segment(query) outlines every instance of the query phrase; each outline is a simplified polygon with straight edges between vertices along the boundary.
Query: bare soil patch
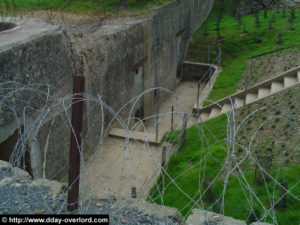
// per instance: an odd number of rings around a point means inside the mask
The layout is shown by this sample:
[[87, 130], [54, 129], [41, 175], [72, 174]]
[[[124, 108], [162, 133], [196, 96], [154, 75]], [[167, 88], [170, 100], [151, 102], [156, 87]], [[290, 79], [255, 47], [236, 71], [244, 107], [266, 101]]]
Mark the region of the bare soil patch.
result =
[[[237, 142], [240, 146], [237, 150], [239, 157], [241, 158], [245, 155], [246, 151], [243, 146], [249, 147], [251, 144], [250, 151], [252, 156], [263, 159], [262, 164], [271, 163], [272, 168], [285, 168], [300, 163], [300, 120], [299, 116], [300, 112], [300, 85], [296, 86], [281, 92], [255, 103], [249, 105], [237, 111], [236, 116], [237, 122], [239, 123], [251, 113], [258, 109], [252, 116], [245, 120], [237, 135]], [[245, 162], [244, 166], [248, 166], [247, 162]]]
[[250, 87], [257, 83], [265, 81], [271, 77], [293, 68], [300, 65], [300, 46], [296, 46], [291, 48], [285, 49], [268, 54], [260, 56], [248, 61], [246, 66], [245, 71], [241, 78], [240, 82], [238, 85], [238, 89], [240, 90], [244, 89], [245, 85], [246, 75], [250, 74], [251, 66], [251, 60], [253, 64], [252, 68], [253, 70], [252, 74], [253, 74], [252, 78], [250, 82]]

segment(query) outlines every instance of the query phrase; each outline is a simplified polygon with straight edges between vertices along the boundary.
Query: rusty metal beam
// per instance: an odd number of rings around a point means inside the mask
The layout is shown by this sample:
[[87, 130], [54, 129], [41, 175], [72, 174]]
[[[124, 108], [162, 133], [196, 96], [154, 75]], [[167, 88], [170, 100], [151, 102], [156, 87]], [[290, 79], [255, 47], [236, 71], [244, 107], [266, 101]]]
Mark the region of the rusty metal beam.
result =
[[147, 56], [146, 56], [143, 58], [133, 66], [131, 71], [134, 72], [135, 71], [147, 61]]
[[178, 33], [177, 31], [176, 37], [178, 37], [182, 35], [184, 33], [185, 29], [180, 30]]
[[81, 134], [82, 130], [83, 112], [83, 97], [85, 82], [85, 77], [81, 76], [75, 76], [74, 81], [73, 90], [74, 96], [72, 108], [72, 127], [71, 131], [70, 148], [70, 154], [69, 175], [68, 198], [68, 211], [74, 211], [78, 209], [79, 191], [80, 164], [81, 150]]

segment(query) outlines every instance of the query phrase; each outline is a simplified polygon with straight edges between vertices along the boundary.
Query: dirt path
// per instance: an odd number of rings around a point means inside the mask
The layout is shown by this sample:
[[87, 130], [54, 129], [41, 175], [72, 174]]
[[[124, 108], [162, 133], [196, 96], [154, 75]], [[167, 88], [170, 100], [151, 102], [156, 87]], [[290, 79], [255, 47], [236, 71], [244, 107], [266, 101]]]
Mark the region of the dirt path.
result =
[[[156, 145], [138, 142], [131, 140], [127, 141], [121, 138], [107, 136], [102, 147], [90, 162], [90, 164], [85, 166], [84, 174], [81, 180], [82, 184], [82, 190], [89, 190], [87, 194], [92, 193], [100, 196], [107, 191], [119, 195], [131, 196], [132, 188], [136, 188], [137, 197], [143, 199], [147, 198], [148, 194], [161, 172], [162, 151], [163, 145], [167, 145], [167, 158], [169, 158], [174, 148], [169, 143], [164, 143]], [[159, 135], [163, 135], [171, 129], [171, 109], [174, 105], [174, 129], [181, 129], [184, 112], [192, 114], [192, 109], [196, 101], [197, 93], [197, 81], [182, 81], [175, 90], [175, 95], [170, 96], [161, 106], [159, 110]], [[155, 134], [156, 126], [156, 117], [154, 116], [145, 123], [147, 133]], [[205, 99], [209, 93], [210, 89], [206, 89], [201, 96], [201, 101]], [[189, 117], [190, 125], [194, 124], [195, 121], [191, 114]]]

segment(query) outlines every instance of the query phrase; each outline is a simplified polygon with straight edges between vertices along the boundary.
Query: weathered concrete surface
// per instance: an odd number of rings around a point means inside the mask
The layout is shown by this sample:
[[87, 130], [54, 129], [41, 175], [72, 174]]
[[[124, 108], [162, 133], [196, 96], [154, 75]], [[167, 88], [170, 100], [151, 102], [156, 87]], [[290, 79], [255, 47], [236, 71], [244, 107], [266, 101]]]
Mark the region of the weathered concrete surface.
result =
[[[64, 31], [57, 27], [36, 19], [30, 19], [22, 20], [14, 19], [20, 28], [10, 32], [0, 33], [0, 82], [2, 86], [6, 82], [16, 82], [16, 84], [7, 85], [7, 87], [15, 87], [16, 94], [7, 99], [0, 107], [0, 143], [5, 140], [14, 133], [16, 129], [29, 128], [40, 112], [38, 109], [43, 107], [46, 101], [46, 97], [36, 91], [21, 91], [22, 85], [31, 85], [31, 88], [47, 93], [46, 83], [50, 86], [50, 92], [52, 100], [66, 95], [72, 93], [72, 81], [75, 73], [74, 60], [72, 55], [72, 51], [68, 46], [69, 40]], [[69, 131], [64, 124], [65, 119], [63, 115], [48, 123], [45, 123], [34, 139], [33, 135], [27, 143], [31, 149], [30, 153], [31, 157], [34, 177], [39, 177], [43, 176], [43, 162], [48, 161], [45, 163], [46, 177], [52, 177], [58, 175], [56, 178], [61, 177], [58, 171], [63, 168], [68, 157]], [[51, 134], [51, 125], [57, 129]], [[1, 89], [1, 95], [3, 96], [7, 90]], [[50, 146], [48, 150], [44, 147]], [[43, 85], [34, 85], [38, 83]], [[15, 110], [10, 109], [9, 106]], [[8, 149], [1, 149], [4, 151]]]
[[270, 225], [272, 224], [261, 222], [255, 222], [253, 223], [249, 224], [251, 225]]
[[[136, 18], [121, 18], [107, 21], [99, 27], [81, 33], [75, 29], [68, 31], [64, 28], [51, 25], [35, 19], [23, 20], [19, 28], [14, 31], [0, 34], [0, 82], [15, 81], [25, 84], [47, 83], [56, 90], [50, 94], [56, 99], [72, 92], [72, 79], [74, 75], [86, 75], [86, 90], [87, 94], [100, 98], [116, 112], [132, 98], [148, 88], [159, 87], [174, 89], [191, 36], [207, 17], [213, 5], [213, 0], [178, 0], [166, 4], [150, 11], [148, 15]], [[66, 174], [68, 165], [70, 128], [65, 115], [60, 115], [44, 124], [35, 136], [31, 137], [28, 143], [30, 151], [34, 177], [54, 177], [61, 180]], [[85, 152], [93, 152], [98, 145], [102, 126], [107, 127], [110, 120], [113, 116], [106, 110], [103, 125], [101, 115], [101, 108], [98, 103], [87, 102], [84, 109], [85, 114], [83, 135]], [[7, 107], [2, 106], [0, 110], [0, 142], [4, 141], [18, 129], [30, 126], [39, 112], [27, 111], [25, 123], [20, 117], [26, 104], [19, 102], [12, 104], [16, 110], [16, 117]], [[136, 115], [142, 117], [150, 115], [163, 100], [166, 96], [158, 91], [154, 91], [142, 97], [133, 109], [131, 116]], [[33, 95], [20, 93], [21, 99], [25, 99], [37, 109], [42, 108], [44, 99], [38, 99]], [[123, 118], [127, 118], [132, 105], [128, 105], [120, 114]]]
[[181, 224], [184, 224], [185, 220], [184, 218], [176, 208], [173, 208], [165, 206], [153, 204], [148, 202], [134, 199], [130, 198], [116, 198], [117, 200], [113, 207], [118, 207], [126, 205], [130, 205], [130, 207], [135, 207], [139, 209], [143, 213], [151, 215], [155, 215], [160, 218], [167, 218], [165, 217], [172, 219]]
[[234, 219], [230, 217], [220, 215], [220, 214], [215, 213], [203, 210], [198, 209], [194, 209], [193, 211], [192, 209], [192, 213], [188, 218], [186, 224], [189, 225], [205, 225], [209, 224], [214, 225], [245, 225], [247, 224], [243, 221]]
[[[101, 96], [102, 100], [112, 107], [117, 112], [122, 106], [144, 90], [155, 87], [163, 87], [173, 90], [176, 84], [176, 81], [181, 71], [181, 66], [187, 50], [190, 38], [197, 28], [199, 28], [209, 14], [213, 4], [213, 0], [195, 0], [187, 1], [177, 0], [152, 10], [147, 16], [136, 18], [124, 18], [106, 21], [104, 25], [92, 32], [84, 33], [80, 35], [76, 35], [76, 40], [78, 51], [82, 53], [85, 64], [85, 74], [87, 77], [86, 91], [93, 96]], [[85, 132], [85, 148], [89, 150], [95, 148], [98, 144], [99, 136], [99, 128], [102, 124], [100, 115], [101, 109], [98, 104], [89, 103], [85, 106], [87, 114]], [[162, 101], [167, 97], [165, 93], [158, 91], [151, 91], [153, 92], [143, 95], [132, 110], [131, 117], [137, 116], [142, 118], [151, 115]], [[124, 118], [128, 118], [132, 105], [131, 103], [119, 113]], [[113, 117], [106, 112], [105, 119], [106, 124]], [[141, 74], [140, 79], [136, 78]]]

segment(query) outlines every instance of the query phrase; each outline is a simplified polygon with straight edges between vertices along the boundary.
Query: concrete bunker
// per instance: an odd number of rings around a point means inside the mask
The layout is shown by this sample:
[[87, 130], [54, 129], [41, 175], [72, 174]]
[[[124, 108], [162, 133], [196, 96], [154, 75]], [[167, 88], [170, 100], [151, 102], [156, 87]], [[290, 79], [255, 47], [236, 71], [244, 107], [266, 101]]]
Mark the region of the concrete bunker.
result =
[[[86, 94], [92, 96], [98, 96], [108, 105], [116, 111], [134, 97], [151, 88], [160, 87], [174, 90], [176, 83], [191, 35], [199, 28], [208, 15], [214, 0], [182, 1], [178, 0], [152, 10], [146, 17], [136, 18], [129, 18], [121, 21], [116, 19], [108, 22], [89, 34], [81, 33], [77, 35], [66, 28], [49, 24], [37, 19], [32, 19], [16, 22], [18, 26], [0, 33], [0, 82], [15, 81], [25, 85], [37, 83], [48, 84], [55, 88], [53, 98], [57, 99], [72, 93], [73, 79], [75, 75], [86, 75]], [[36, 177], [49, 177], [60, 180], [67, 175], [70, 128], [63, 123], [61, 119], [54, 122], [55, 131], [50, 137], [48, 134], [51, 126], [51, 122], [44, 125], [44, 129], [39, 132], [39, 136], [34, 140], [28, 139], [28, 144], [31, 149], [31, 156], [38, 165], [33, 164], [33, 171], [37, 168]], [[92, 154], [101, 137], [99, 130], [104, 123], [106, 128], [113, 116], [106, 113], [102, 122], [100, 105], [90, 102], [85, 102], [85, 114], [83, 134], [84, 151]], [[166, 97], [163, 91], [156, 90], [144, 95], [139, 99], [131, 112], [131, 116], [141, 119], [152, 115]], [[0, 137], [6, 134], [14, 132], [19, 126], [13, 118], [0, 121]], [[128, 113], [132, 108], [128, 107], [120, 113], [121, 117], [128, 118]], [[49, 147], [47, 154], [43, 153], [48, 139]], [[44, 103], [35, 101], [40, 109]], [[28, 115], [34, 120], [36, 115]], [[4, 110], [0, 116], [4, 118]], [[40, 165], [47, 161], [46, 166]], [[62, 172], [56, 176], [58, 170]], [[17, 31], [10, 32], [18, 27]]]

